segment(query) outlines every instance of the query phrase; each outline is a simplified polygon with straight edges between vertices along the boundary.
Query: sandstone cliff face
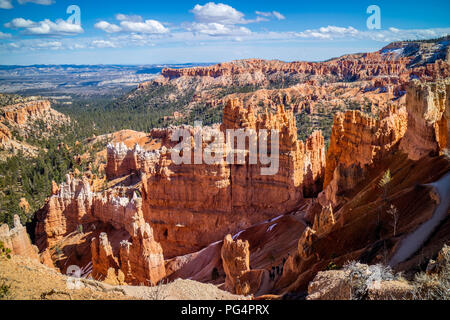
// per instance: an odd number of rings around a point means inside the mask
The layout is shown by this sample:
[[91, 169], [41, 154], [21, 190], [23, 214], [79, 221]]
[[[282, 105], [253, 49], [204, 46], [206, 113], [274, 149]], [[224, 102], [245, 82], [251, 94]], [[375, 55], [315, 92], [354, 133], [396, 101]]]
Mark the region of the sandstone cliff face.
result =
[[0, 119], [2, 121], [7, 121], [14, 124], [21, 125], [25, 124], [28, 120], [34, 119], [41, 118], [50, 112], [50, 102], [46, 100], [37, 100], [39, 101], [34, 101], [8, 106], [1, 108]]
[[164, 259], [162, 249], [160, 245], [153, 238], [152, 230], [148, 224], [144, 224], [143, 226], [139, 226], [135, 234], [131, 236], [131, 239], [121, 241], [118, 249], [113, 250], [106, 233], [101, 233], [98, 239], [93, 237], [91, 247], [93, 269], [92, 274], [94, 278], [101, 279], [108, 278], [111, 269], [123, 277], [123, 281], [130, 284], [156, 285], [159, 281], [165, 277]]
[[417, 160], [432, 153], [436, 154], [450, 147], [450, 79], [445, 80], [433, 83], [422, 83], [417, 80], [411, 83], [408, 88], [406, 101], [408, 114], [408, 129], [401, 143], [401, 149], [408, 154], [409, 158], [413, 160]]
[[10, 131], [7, 126], [3, 125], [5, 124], [0, 123], [0, 144], [4, 145], [7, 142], [12, 138], [12, 135]]
[[131, 283], [146, 283], [151, 285], [155, 285], [166, 276], [165, 269], [163, 251], [161, 245], [153, 239], [153, 231], [148, 223], [145, 223], [143, 221], [139, 222], [144, 224], [137, 226], [137, 229], [132, 233], [131, 242], [123, 240], [120, 244], [120, 261], [121, 269], [125, 276], [125, 281]]
[[[292, 113], [280, 108], [276, 114], [267, 113], [257, 117], [251, 109], [246, 109], [239, 101], [230, 101], [225, 110], [221, 130], [241, 128], [253, 129], [257, 132], [262, 129], [280, 131], [279, 170], [275, 175], [261, 175], [261, 162], [255, 165], [249, 165], [247, 160], [245, 165], [231, 165], [225, 162], [225, 158], [212, 165], [199, 164], [185, 165], [174, 165], [170, 152], [161, 153], [158, 163], [149, 168], [153, 168], [143, 176], [143, 205], [144, 215], [155, 231], [155, 237], [162, 245], [166, 258], [197, 251], [203, 247], [220, 239], [227, 233], [235, 233], [263, 220], [291, 211], [296, 208], [303, 197], [303, 190], [310, 192], [319, 191], [325, 159], [324, 154], [324, 141], [319, 131], [308, 140], [306, 148], [304, 143], [297, 140], [297, 130]], [[227, 150], [230, 146], [224, 145], [222, 150]]]
[[325, 144], [324, 139], [320, 131], [314, 131], [312, 135], [306, 140], [305, 145], [305, 153], [304, 176], [304, 186], [303, 191], [305, 197], [315, 197], [321, 190], [322, 192], [326, 160], [326, 155], [324, 146]]
[[78, 229], [80, 225], [93, 224], [106, 224], [117, 230], [123, 230], [123, 239], [119, 246], [111, 247], [106, 233], [102, 233], [98, 240], [92, 240], [91, 248], [93, 268], [93, 273], [100, 279], [106, 277], [110, 268], [124, 272], [126, 282], [136, 284], [149, 282], [154, 285], [165, 276], [164, 265], [164, 260], [161, 247], [153, 238], [152, 228], [144, 221], [142, 214], [142, 200], [138, 198], [134, 190], [130, 190], [127, 195], [127, 190], [109, 190], [101, 194], [92, 192], [88, 181], [75, 179], [68, 175], [66, 180], [49, 200], [46, 205], [37, 215], [38, 222], [36, 228], [36, 242], [41, 249], [52, 247], [64, 237]]
[[[408, 88], [405, 109], [390, 108], [387, 113], [381, 114], [379, 120], [365, 116], [359, 112], [351, 111], [336, 116], [332, 131], [331, 145], [328, 151], [325, 178], [325, 189], [319, 196], [304, 212], [304, 218], [313, 222], [312, 229], [307, 228], [299, 239], [297, 256], [286, 261], [284, 278], [277, 284], [282, 288], [291, 281], [287, 290], [297, 290], [305, 287], [318, 271], [325, 269], [331, 261], [339, 266], [350, 260], [363, 260], [372, 264], [387, 261], [394, 255], [402, 239], [431, 217], [436, 207], [435, 195], [426, 185], [438, 180], [450, 170], [450, 164], [447, 158], [438, 154], [447, 146], [448, 131], [446, 114], [448, 103], [448, 84], [446, 80], [430, 84], [414, 82]], [[335, 284], [341, 290], [341, 283], [328, 279], [326, 274], [320, 274], [310, 290], [311, 298], [331, 298], [322, 295], [331, 294], [339, 298], [343, 292], [334, 291]], [[428, 257], [436, 253], [436, 248], [448, 239], [449, 223], [445, 222], [437, 227], [436, 235], [431, 237], [420, 252], [428, 252]], [[378, 184], [386, 169], [391, 171], [392, 178], [389, 184], [389, 191], [384, 198]], [[397, 226], [401, 228], [394, 237], [392, 231], [392, 218], [389, 214], [387, 203], [396, 208], [398, 215]], [[387, 283], [383, 292], [372, 292], [372, 297], [382, 297], [385, 291], [404, 293], [395, 283]], [[398, 267], [400, 271], [423, 262], [424, 257], [415, 256]], [[330, 286], [329, 290], [325, 290], [325, 286]]]
[[[70, 118], [52, 109], [49, 101], [45, 100], [32, 100], [16, 104], [4, 106], [0, 107], [0, 149], [7, 150], [7, 153], [0, 153], [0, 159], [9, 157], [15, 154], [20, 150], [27, 156], [35, 156], [38, 152], [38, 148], [27, 143], [26, 140], [30, 137], [47, 137], [51, 136], [54, 129], [66, 124], [70, 123]], [[46, 125], [45, 131], [39, 128], [38, 120], [42, 120]], [[15, 136], [19, 136], [21, 139], [15, 139]], [[11, 131], [15, 132], [14, 137]]]
[[308, 227], [304, 230], [304, 231], [298, 242], [298, 253], [301, 258], [306, 259], [310, 256], [313, 252], [312, 248], [311, 248], [314, 241], [317, 238], [316, 231]]
[[[86, 179], [75, 179], [68, 175], [66, 183], [52, 187], [53, 194], [38, 215], [36, 231], [37, 244], [43, 249], [54, 246], [78, 229], [80, 225], [98, 228], [94, 236], [85, 237], [91, 244], [93, 274], [98, 278], [103, 279], [120, 271], [126, 283], [157, 283], [165, 274], [163, 260], [194, 252], [220, 239], [227, 233], [234, 234], [253, 225], [296, 209], [303, 200], [303, 194], [315, 194], [321, 189], [325, 164], [324, 140], [320, 132], [315, 132], [305, 143], [297, 140], [297, 130], [292, 111], [287, 111], [281, 106], [275, 114], [268, 112], [258, 115], [250, 108], [245, 108], [241, 101], [230, 101], [225, 110], [222, 127], [203, 127], [205, 135], [224, 133], [228, 129], [248, 128], [258, 132], [263, 129], [279, 131], [279, 170], [273, 175], [261, 175], [262, 164], [227, 164], [225, 155], [214, 164], [188, 164], [176, 165], [172, 159], [172, 149], [176, 143], [170, 140], [176, 128], [152, 130], [147, 138], [158, 141], [159, 149], [146, 150], [138, 145], [130, 149], [124, 144], [110, 144], [107, 149], [107, 161], [106, 171], [110, 179], [124, 180], [120, 177], [133, 175], [133, 185], [129, 187], [114, 187], [101, 193], [92, 192], [91, 182]], [[257, 291], [268, 276], [264, 270], [251, 270], [246, 279], [248, 287], [237, 289], [247, 293]], [[217, 148], [227, 151], [232, 148], [225, 142]], [[198, 128], [180, 127], [194, 134]], [[210, 141], [207, 137], [203, 143], [204, 148]], [[112, 232], [107, 226], [124, 233]], [[249, 150], [234, 150], [246, 154]], [[192, 138], [191, 147], [196, 144]]]
[[[107, 162], [105, 170], [106, 175], [109, 180], [135, 173], [144, 172], [155, 172], [157, 163], [159, 162], [162, 153], [166, 154], [167, 150], [178, 144], [172, 140], [173, 131], [178, 129], [183, 130], [187, 130], [193, 134], [193, 128], [190, 126], [181, 126], [179, 127], [170, 127], [166, 129], [152, 129], [148, 135], [138, 132], [128, 133], [130, 137], [119, 136], [114, 138], [118, 142], [114, 143], [109, 143], [107, 147]], [[127, 146], [132, 142], [134, 143], [132, 149]], [[138, 136], [140, 139], [132, 139], [131, 136]], [[144, 135], [144, 137], [139, 136]]]
[[16, 214], [14, 217], [14, 228], [10, 229], [7, 224], [0, 225], [0, 240], [4, 245], [5, 247], [10, 249], [12, 254], [24, 256], [33, 259], [40, 260], [38, 253], [38, 249], [32, 245], [31, 241], [25, 227], [21, 223], [19, 218]]
[[[437, 59], [438, 55], [434, 55], [434, 60], [424, 61], [419, 57], [403, 55], [399, 55], [385, 48], [377, 52], [362, 54], [347, 55], [324, 62], [292, 62], [270, 61], [257, 59], [241, 60], [204, 67], [199, 67], [183, 69], [176, 69], [164, 68], [161, 73], [163, 78], [152, 83], [166, 83], [171, 80], [178, 86], [186, 85], [190, 78], [194, 78], [200, 81], [200, 87], [204, 88], [213, 84], [217, 85], [248, 84], [267, 86], [283, 79], [290, 82], [294, 79], [300, 82], [319, 80], [324, 78], [345, 81], [365, 80], [390, 81], [399, 81], [398, 84], [408, 82], [412, 75], [428, 81], [439, 78], [445, 78], [450, 76], [450, 66], [446, 61], [444, 55]], [[149, 87], [149, 83], [142, 86], [142, 88]]]
[[226, 276], [226, 280], [225, 284], [226, 290], [231, 292], [235, 292], [237, 284], [240, 284], [240, 277], [245, 273], [250, 270], [250, 263], [249, 258], [250, 256], [249, 245], [248, 241], [244, 241], [240, 240], [234, 241], [231, 235], [227, 235], [224, 240], [221, 251], [221, 255], [223, 266]]
[[[194, 135], [196, 128], [185, 126], [174, 128], [152, 130], [149, 135], [160, 142], [161, 148], [156, 150], [144, 150], [138, 144], [131, 150], [123, 144], [108, 145], [108, 155], [107, 174], [110, 179], [134, 173], [140, 174], [143, 185], [143, 209], [145, 220], [150, 223], [155, 233], [155, 239], [162, 245], [166, 259], [194, 252], [209, 244], [219, 240], [227, 233], [235, 233], [258, 222], [295, 209], [304, 196], [311, 196], [321, 191], [324, 172], [325, 160], [324, 140], [320, 132], [315, 132], [305, 143], [297, 140], [297, 130], [292, 111], [286, 111], [281, 106], [275, 114], [266, 112], [257, 116], [251, 107], [245, 108], [241, 100], [231, 100], [226, 106], [221, 127], [203, 127], [204, 138], [203, 147], [207, 147], [209, 140], [206, 136], [224, 133], [229, 129], [246, 129], [258, 132], [262, 129], [279, 131], [279, 171], [274, 175], [262, 175], [261, 170], [264, 166], [260, 163], [250, 165], [247, 160], [244, 165], [226, 163], [226, 152], [234, 148], [225, 141], [217, 147], [225, 153], [215, 164], [194, 164], [194, 157], [190, 164], [176, 165], [172, 159], [172, 148], [178, 143], [171, 140], [174, 130], [183, 129]], [[195, 140], [191, 139], [191, 146], [195, 146]], [[245, 153], [249, 150], [235, 150]]]
[[49, 132], [39, 132], [44, 136], [52, 131], [53, 127], [59, 127], [64, 124], [67, 124], [70, 120], [68, 117], [51, 108], [51, 103], [47, 100], [37, 100], [6, 106], [0, 108], [0, 123], [8, 124], [18, 130], [20, 135], [26, 138], [33, 133], [33, 123], [37, 120], [41, 120], [45, 122], [46, 128]]
[[264, 269], [250, 269], [250, 257], [249, 242], [238, 239], [234, 241], [231, 235], [227, 235], [223, 242], [221, 250], [221, 256], [222, 264], [225, 275], [225, 290], [241, 295], [257, 295], [258, 293], [265, 292], [270, 289], [269, 276], [269, 272]]
[[255, 74], [259, 73], [264, 74], [273, 74], [279, 72], [290, 74], [321, 75], [334, 75], [343, 78], [354, 78], [359, 79], [374, 76], [397, 74], [401, 72], [409, 61], [409, 58], [391, 59], [392, 55], [377, 52], [360, 55], [348, 55], [344, 57], [326, 62], [313, 63], [309, 62], [296, 62], [286, 63], [279, 61], [268, 61], [256, 59], [234, 61], [229, 63], [224, 63], [207, 67], [200, 67], [185, 69], [172, 69], [166, 68], [161, 71], [162, 75], [171, 79], [181, 77], [207, 77], [216, 78], [224, 76], [238, 75], [246, 73]]
[[313, 228], [317, 233], [319, 235], [326, 233], [331, 230], [331, 229], [336, 222], [334, 217], [333, 210], [331, 204], [321, 209], [323, 210], [319, 213], [320, 214], [315, 215], [314, 221]]
[[139, 172], [141, 169], [145, 171], [150, 170], [154, 163], [158, 161], [159, 157], [159, 151], [151, 152], [144, 151], [137, 143], [132, 150], [128, 149], [124, 143], [117, 143], [116, 145], [110, 144], [107, 147], [107, 165], [105, 170], [108, 179], [112, 179], [130, 174]]
[[348, 111], [344, 113], [340, 113], [335, 116], [329, 149], [327, 155], [324, 183], [324, 196], [336, 206], [336, 196], [355, 187], [357, 183], [363, 180], [366, 167], [372, 165], [394, 150], [397, 144], [404, 135], [407, 127], [407, 114], [404, 108], [399, 109], [392, 107], [385, 113], [380, 114], [380, 120], [365, 115], [358, 111]]

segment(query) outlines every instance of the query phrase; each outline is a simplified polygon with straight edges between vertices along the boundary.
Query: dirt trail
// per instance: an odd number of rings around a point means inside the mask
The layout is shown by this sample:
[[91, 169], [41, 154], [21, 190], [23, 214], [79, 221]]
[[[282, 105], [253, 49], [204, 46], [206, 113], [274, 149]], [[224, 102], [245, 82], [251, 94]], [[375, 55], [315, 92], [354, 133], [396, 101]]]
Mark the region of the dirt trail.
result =
[[413, 232], [403, 239], [397, 251], [394, 255], [389, 263], [390, 266], [394, 266], [406, 260], [419, 250], [434, 231], [446, 217], [450, 206], [450, 173], [447, 173], [446, 175], [436, 182], [430, 184], [439, 195], [440, 201], [433, 214], [432, 218], [421, 225]]

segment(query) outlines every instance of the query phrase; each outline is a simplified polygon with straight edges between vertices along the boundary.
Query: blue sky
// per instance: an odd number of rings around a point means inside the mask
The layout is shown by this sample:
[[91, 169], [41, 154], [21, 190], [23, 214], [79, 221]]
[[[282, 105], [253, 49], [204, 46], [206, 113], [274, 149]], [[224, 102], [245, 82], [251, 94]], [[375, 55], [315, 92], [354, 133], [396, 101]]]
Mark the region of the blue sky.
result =
[[[394, 40], [435, 38], [450, 33], [450, 1], [363, 1], [264, 1], [218, 1], [214, 2], [177, 0], [165, 1], [40, 0], [0, 0], [0, 64], [138, 64], [204, 62], [216, 62], [247, 58], [279, 59], [286, 61], [303, 60], [318, 61], [348, 53], [375, 51]], [[367, 23], [368, 18], [377, 12], [366, 13], [370, 5], [376, 5], [380, 11], [381, 28], [369, 29]], [[68, 20], [71, 15], [65, 12], [71, 4], [80, 8], [80, 20], [74, 19]]]

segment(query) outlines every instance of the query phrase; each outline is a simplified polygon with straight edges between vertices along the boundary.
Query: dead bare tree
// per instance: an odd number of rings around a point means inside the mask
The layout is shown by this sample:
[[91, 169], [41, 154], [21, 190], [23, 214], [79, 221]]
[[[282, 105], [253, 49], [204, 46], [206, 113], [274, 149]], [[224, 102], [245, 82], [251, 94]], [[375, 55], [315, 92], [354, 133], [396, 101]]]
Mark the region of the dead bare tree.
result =
[[387, 211], [388, 214], [391, 215], [391, 216], [393, 220], [393, 235], [395, 238], [396, 234], [399, 217], [399, 214], [397, 209], [392, 203]]

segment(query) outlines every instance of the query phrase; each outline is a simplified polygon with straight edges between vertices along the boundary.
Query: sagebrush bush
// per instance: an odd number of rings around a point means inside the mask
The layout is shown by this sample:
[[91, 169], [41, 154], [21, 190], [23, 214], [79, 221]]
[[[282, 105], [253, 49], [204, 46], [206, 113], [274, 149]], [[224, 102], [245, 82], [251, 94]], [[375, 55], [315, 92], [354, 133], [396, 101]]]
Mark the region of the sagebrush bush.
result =
[[0, 258], [5, 257], [5, 258], [10, 259], [11, 257], [11, 249], [5, 247], [4, 243], [0, 241]]
[[439, 254], [436, 269], [437, 273], [429, 273], [422, 272], [416, 275], [413, 284], [413, 293], [414, 299], [425, 300], [450, 300], [450, 246], [445, 245]]
[[354, 261], [349, 261], [343, 266], [343, 270], [349, 274], [350, 279], [351, 295], [351, 299], [356, 300], [361, 300], [366, 298], [370, 288], [376, 283], [382, 281], [394, 280], [395, 277], [391, 268], [387, 266], [381, 264], [371, 265], [362, 264], [358, 262]]
[[0, 283], [0, 299], [4, 299], [8, 298], [11, 294], [10, 288], [12, 287], [4, 282], [3, 281], [1, 285]]

